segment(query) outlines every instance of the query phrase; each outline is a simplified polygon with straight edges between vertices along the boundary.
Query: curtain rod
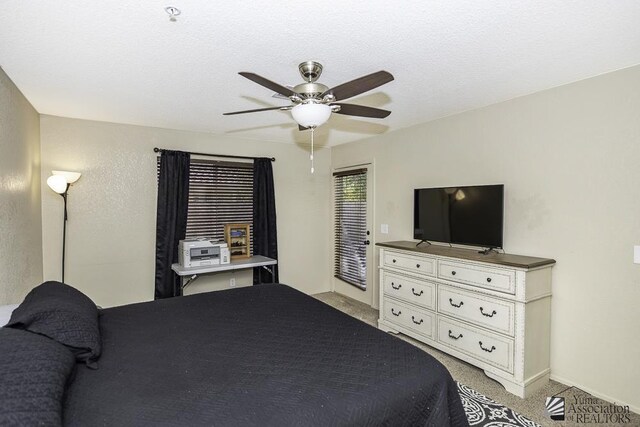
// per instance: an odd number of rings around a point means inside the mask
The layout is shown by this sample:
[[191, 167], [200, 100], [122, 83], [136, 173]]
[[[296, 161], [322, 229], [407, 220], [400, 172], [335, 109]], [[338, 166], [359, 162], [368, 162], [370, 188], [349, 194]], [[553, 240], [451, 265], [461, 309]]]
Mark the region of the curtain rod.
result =
[[[247, 159], [254, 160], [260, 157], [241, 156], [233, 155], [212, 154], [208, 153], [188, 152], [189, 154], [194, 155], [213, 157], [226, 158]], [[157, 153], [160, 153], [168, 150], [162, 148], [154, 147], [153, 151]], [[267, 158], [273, 162], [276, 160], [275, 157], [270, 157], [272, 158]]]

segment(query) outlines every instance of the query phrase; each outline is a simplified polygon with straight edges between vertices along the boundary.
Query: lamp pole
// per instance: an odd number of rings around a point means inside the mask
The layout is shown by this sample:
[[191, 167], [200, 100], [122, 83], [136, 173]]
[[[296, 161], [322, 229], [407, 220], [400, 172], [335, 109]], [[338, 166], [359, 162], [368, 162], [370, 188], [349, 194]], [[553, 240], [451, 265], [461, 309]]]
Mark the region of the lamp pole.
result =
[[70, 185], [71, 184], [67, 183], [65, 191], [61, 195], [63, 199], [64, 203], [63, 231], [62, 254], [62, 267], [61, 282], [65, 284], [65, 264], [66, 242], [66, 226], [68, 218], [67, 207], [67, 202], [68, 190]]
[[58, 171], [52, 171], [52, 175], [47, 180], [47, 184], [51, 189], [62, 197], [64, 202], [63, 225], [62, 256], [61, 282], [65, 283], [65, 266], [66, 244], [66, 228], [68, 217], [67, 205], [68, 191], [71, 185], [77, 181], [82, 174], [78, 172]]

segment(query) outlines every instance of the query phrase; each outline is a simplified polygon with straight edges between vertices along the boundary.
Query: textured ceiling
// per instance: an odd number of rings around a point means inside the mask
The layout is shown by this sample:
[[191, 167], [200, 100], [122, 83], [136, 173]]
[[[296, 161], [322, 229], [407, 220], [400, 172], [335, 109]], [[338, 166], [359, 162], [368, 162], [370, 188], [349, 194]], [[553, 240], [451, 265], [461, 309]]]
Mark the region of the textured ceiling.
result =
[[[382, 68], [394, 74], [395, 81], [350, 101], [394, 111], [386, 120], [358, 119], [335, 115], [318, 131], [320, 144], [333, 145], [408, 126], [640, 63], [640, 0], [519, 1], [390, 1], [386, 0], [315, 2], [303, 0], [255, 2], [189, 0], [143, 1], [86, 0], [82, 1], [5, 0], [0, 7], [0, 64], [40, 113], [95, 120], [219, 133], [258, 139], [288, 142], [307, 140], [308, 135], [298, 132], [289, 113], [278, 111], [223, 117], [222, 112], [285, 104], [268, 90], [238, 75], [237, 71], [252, 71], [286, 86], [302, 82], [296, 66], [304, 60], [319, 60], [325, 67], [320, 81], [330, 87]], [[171, 23], [163, 9], [170, 4], [183, 10], [177, 21]]]

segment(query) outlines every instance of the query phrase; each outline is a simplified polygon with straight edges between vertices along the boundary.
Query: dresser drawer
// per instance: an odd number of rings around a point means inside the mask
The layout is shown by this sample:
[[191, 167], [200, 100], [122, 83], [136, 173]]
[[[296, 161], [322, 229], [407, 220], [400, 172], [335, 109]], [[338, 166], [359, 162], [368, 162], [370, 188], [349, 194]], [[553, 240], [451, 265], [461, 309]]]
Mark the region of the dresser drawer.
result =
[[469, 325], [442, 317], [438, 317], [438, 341], [444, 345], [459, 351], [510, 373], [513, 373], [514, 340], [500, 336]]
[[438, 292], [438, 312], [457, 318], [512, 336], [514, 336], [515, 318], [514, 319], [515, 303], [498, 300], [494, 298], [480, 294], [454, 288], [440, 284]]
[[385, 250], [383, 262], [385, 267], [391, 267], [400, 269], [415, 273], [431, 276], [435, 276], [435, 259], [422, 257], [418, 257]]
[[439, 261], [438, 268], [438, 277], [442, 279], [453, 281], [511, 294], [515, 294], [515, 271], [492, 268], [487, 268], [446, 261]]
[[396, 324], [403, 327], [414, 331], [422, 335], [431, 339], [435, 339], [434, 333], [435, 321], [435, 314], [424, 310], [418, 309], [391, 299], [385, 298], [383, 304], [384, 308], [383, 318], [390, 323]]
[[436, 285], [433, 283], [405, 277], [394, 273], [383, 271], [383, 283], [384, 293], [389, 296], [409, 302], [435, 311], [436, 307], [435, 301]]

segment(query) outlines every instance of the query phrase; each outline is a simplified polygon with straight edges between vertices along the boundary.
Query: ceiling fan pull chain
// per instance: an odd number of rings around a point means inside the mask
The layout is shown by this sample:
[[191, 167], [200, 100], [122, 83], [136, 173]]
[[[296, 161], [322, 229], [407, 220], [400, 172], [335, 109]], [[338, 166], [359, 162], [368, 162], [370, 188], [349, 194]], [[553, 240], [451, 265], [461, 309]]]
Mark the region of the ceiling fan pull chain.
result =
[[314, 127], [311, 127], [311, 151], [310, 155], [311, 165], [311, 172], [313, 175], [314, 171]]

